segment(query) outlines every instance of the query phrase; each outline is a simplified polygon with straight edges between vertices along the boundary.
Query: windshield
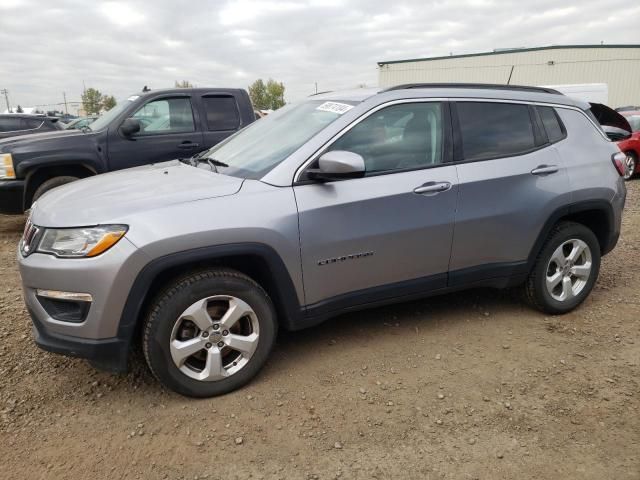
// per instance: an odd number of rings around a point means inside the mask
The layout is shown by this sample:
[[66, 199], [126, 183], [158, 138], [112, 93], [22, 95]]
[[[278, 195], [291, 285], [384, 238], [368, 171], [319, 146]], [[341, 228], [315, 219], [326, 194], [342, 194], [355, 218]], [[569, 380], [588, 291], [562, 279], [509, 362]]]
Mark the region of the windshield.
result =
[[112, 120], [119, 115], [122, 111], [128, 107], [130, 103], [140, 97], [135, 95], [130, 97], [125, 101], [118, 104], [110, 110], [105, 113], [88, 126], [92, 131], [98, 131], [108, 127]]
[[285, 159], [312, 137], [353, 107], [358, 102], [331, 102], [316, 100], [287, 106], [255, 122], [232, 137], [201, 155], [201, 157], [213, 159], [227, 165], [216, 167], [220, 173], [243, 178], [259, 179]]

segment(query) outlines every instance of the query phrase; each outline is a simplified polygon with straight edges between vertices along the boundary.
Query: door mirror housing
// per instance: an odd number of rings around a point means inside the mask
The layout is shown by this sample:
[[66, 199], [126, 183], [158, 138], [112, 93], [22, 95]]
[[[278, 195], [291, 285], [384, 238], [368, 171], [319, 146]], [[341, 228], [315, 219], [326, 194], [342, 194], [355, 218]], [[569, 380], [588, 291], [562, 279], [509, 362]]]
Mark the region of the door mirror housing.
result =
[[365, 174], [365, 164], [362, 156], [354, 152], [336, 150], [327, 152], [321, 156], [318, 161], [318, 168], [308, 170], [307, 174], [310, 179], [320, 181], [329, 181], [363, 177]]
[[612, 141], [622, 141], [627, 139], [631, 137], [632, 133], [624, 129], [606, 125], [603, 125], [602, 127], [607, 137]]
[[141, 130], [141, 125], [138, 119], [132, 118], [128, 118], [124, 120], [119, 129], [123, 136], [129, 137], [137, 133]]

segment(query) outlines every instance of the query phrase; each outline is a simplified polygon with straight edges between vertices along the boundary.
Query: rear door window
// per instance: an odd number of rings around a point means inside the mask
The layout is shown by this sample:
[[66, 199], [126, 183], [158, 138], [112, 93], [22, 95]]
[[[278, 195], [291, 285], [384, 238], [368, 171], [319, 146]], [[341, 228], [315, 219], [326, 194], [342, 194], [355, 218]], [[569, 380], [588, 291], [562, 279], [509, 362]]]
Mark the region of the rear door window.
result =
[[240, 124], [240, 120], [239, 113], [236, 101], [233, 96], [225, 95], [214, 95], [203, 97], [203, 103], [205, 108], [206, 114], [207, 127], [209, 131], [232, 130], [237, 129]]
[[523, 154], [536, 148], [534, 129], [528, 106], [523, 104], [480, 102], [456, 102], [456, 108], [462, 139], [463, 160], [469, 161], [503, 157]]

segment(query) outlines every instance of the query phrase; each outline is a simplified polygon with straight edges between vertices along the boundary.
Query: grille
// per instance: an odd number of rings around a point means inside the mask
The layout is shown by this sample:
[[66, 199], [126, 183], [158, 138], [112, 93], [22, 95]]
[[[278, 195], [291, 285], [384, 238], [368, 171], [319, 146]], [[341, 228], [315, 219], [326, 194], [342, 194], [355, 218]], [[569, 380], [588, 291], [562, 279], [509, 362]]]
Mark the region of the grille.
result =
[[31, 218], [29, 218], [26, 223], [24, 231], [23, 236], [20, 243], [20, 249], [23, 256], [28, 256], [34, 249], [37, 245], [37, 240], [38, 242], [40, 232], [40, 228], [36, 226], [32, 223]]

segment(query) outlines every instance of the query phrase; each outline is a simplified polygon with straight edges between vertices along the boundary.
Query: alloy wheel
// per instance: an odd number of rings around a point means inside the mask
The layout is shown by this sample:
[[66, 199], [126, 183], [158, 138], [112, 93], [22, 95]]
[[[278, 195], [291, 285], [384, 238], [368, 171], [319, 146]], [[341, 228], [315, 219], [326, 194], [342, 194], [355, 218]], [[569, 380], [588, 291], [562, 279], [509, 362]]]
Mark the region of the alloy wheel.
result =
[[234, 296], [219, 295], [205, 298], [194, 303], [181, 314], [175, 323], [170, 336], [170, 353], [175, 366], [184, 374], [193, 379], [201, 381], [217, 381], [233, 375], [245, 367], [256, 350], [259, 339], [259, 322], [256, 314], [246, 302]]
[[626, 166], [626, 170], [624, 176], [624, 180], [629, 180], [634, 174], [636, 166], [636, 161], [632, 154], [628, 154], [625, 160]]
[[547, 265], [545, 283], [548, 292], [553, 299], [560, 302], [564, 302], [572, 299], [581, 293], [587, 284], [591, 274], [592, 268], [592, 257], [590, 248], [585, 242], [579, 239], [569, 239], [561, 244], [553, 253]]

